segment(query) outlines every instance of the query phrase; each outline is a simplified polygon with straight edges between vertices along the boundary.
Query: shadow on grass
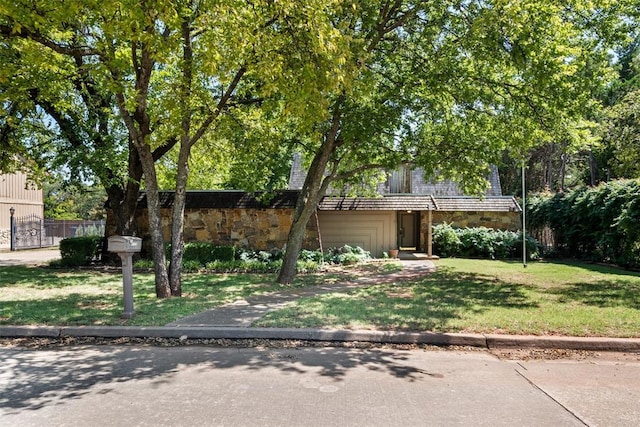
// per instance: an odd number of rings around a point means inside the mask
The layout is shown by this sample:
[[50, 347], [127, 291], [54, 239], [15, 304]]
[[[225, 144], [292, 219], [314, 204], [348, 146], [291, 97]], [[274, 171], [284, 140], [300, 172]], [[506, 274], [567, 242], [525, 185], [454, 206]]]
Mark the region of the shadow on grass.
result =
[[640, 309], [640, 285], [637, 281], [619, 280], [612, 281], [604, 280], [588, 283], [576, 283], [566, 287], [557, 289], [550, 290], [551, 293], [559, 296], [559, 302], [565, 303], [570, 302], [579, 302], [583, 304], [604, 308], [612, 308], [616, 307], [636, 309]]
[[285, 325], [295, 327], [356, 327], [363, 325], [382, 330], [443, 330], [452, 331], [451, 321], [460, 318], [466, 313], [480, 313], [496, 307], [512, 309], [529, 309], [539, 307], [527, 295], [526, 286], [499, 281], [495, 277], [478, 274], [458, 273], [445, 268], [418, 281], [409, 283], [380, 285], [358, 290], [347, 294], [333, 294], [301, 300], [292, 306], [266, 315], [255, 326], [275, 327]]
[[41, 289], [56, 288], [75, 286], [89, 283], [98, 285], [120, 280], [121, 274], [98, 272], [90, 270], [79, 270], [53, 269], [42, 267], [11, 266], [9, 267], [0, 267], [0, 288], [18, 285]]
[[56, 325], [76, 325], [99, 324], [101, 320], [117, 319], [122, 311], [121, 304], [122, 298], [115, 294], [95, 295], [89, 295], [76, 293], [63, 296], [36, 300], [4, 301], [0, 310], [0, 324], [10, 325], [21, 324]]

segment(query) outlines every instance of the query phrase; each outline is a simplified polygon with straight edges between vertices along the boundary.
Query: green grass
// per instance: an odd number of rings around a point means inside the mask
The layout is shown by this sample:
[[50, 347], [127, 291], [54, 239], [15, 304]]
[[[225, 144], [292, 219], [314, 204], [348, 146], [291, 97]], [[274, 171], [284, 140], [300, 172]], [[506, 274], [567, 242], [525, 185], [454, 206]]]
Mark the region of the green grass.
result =
[[65, 270], [30, 267], [0, 267], [0, 325], [141, 325], [152, 326], [163, 325], [185, 316], [215, 307], [222, 304], [253, 295], [350, 279], [359, 273], [355, 270], [321, 274], [299, 275], [293, 285], [280, 285], [275, 282], [275, 274], [185, 274], [183, 282], [183, 298], [156, 299], [155, 295], [154, 280], [152, 273], [134, 274], [134, 307], [136, 315], [131, 320], [121, 320], [120, 316], [123, 310], [121, 272], [102, 272], [91, 270]]
[[632, 337], [640, 337], [640, 274], [602, 266], [576, 263], [532, 263], [525, 269], [517, 262], [456, 259], [445, 259], [438, 262], [438, 271], [422, 279], [411, 282], [375, 286], [346, 293], [332, 294], [300, 300], [289, 307], [269, 314], [254, 325], [270, 327], [310, 327], [422, 331], [552, 335]]
[[[438, 271], [415, 281], [372, 286], [343, 293], [335, 293], [300, 300], [284, 309], [270, 313], [254, 325], [270, 327], [302, 327], [521, 334], [557, 334], [584, 336], [640, 337], [640, 274], [602, 266], [577, 263], [532, 263], [525, 269], [517, 262], [456, 259], [445, 259], [438, 262]], [[59, 270], [46, 268], [0, 267], [0, 325], [163, 325], [182, 317], [242, 298], [286, 289], [339, 282], [363, 275], [379, 275], [397, 272], [397, 263], [370, 263], [318, 274], [301, 275], [292, 286], [277, 285], [273, 274], [185, 274], [182, 298], [156, 299], [152, 273], [134, 274], [134, 302], [136, 317], [122, 321], [122, 281], [120, 272], [102, 272], [90, 270]]]

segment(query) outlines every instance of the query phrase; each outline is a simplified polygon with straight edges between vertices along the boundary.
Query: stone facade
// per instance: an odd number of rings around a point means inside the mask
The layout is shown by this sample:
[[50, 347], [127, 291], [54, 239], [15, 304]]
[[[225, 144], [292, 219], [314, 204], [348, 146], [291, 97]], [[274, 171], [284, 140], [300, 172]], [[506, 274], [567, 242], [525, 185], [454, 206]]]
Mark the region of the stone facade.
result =
[[[199, 208], [199, 209], [185, 209], [185, 242], [210, 242], [218, 245], [233, 246], [257, 250], [266, 250], [281, 249], [285, 246], [292, 221], [293, 209], [277, 209]], [[150, 235], [148, 231], [148, 217], [146, 209], [139, 209], [136, 215], [136, 224], [139, 236], [143, 238], [143, 251], [147, 251], [150, 246]], [[303, 245], [307, 249], [317, 249], [319, 245], [316, 223], [313, 219], [309, 223]], [[161, 209], [162, 221], [162, 229], [164, 240], [169, 242], [171, 229], [171, 209]]]
[[433, 214], [433, 224], [436, 225], [444, 222], [448, 223], [457, 228], [476, 227], [484, 227], [496, 229], [516, 231], [521, 229], [521, 216], [520, 212], [510, 212], [496, 211], [492, 212], [470, 211], [435, 211]]

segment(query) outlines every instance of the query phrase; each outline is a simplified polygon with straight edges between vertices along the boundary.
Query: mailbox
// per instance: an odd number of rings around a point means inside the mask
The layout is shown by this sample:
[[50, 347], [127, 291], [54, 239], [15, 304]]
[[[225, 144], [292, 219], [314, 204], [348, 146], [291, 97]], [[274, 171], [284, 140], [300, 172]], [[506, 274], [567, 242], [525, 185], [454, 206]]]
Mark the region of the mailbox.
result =
[[108, 251], [112, 252], [123, 253], [129, 253], [140, 252], [142, 247], [142, 239], [137, 237], [129, 236], [112, 236], [108, 238]]

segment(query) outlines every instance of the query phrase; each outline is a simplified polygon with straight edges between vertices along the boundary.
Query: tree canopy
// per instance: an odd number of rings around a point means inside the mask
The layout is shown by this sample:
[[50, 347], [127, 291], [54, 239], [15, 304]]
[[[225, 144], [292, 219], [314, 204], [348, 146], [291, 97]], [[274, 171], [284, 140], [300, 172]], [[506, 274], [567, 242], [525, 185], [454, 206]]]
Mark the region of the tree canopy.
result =
[[348, 63], [353, 64], [352, 77], [336, 91], [327, 91], [327, 117], [309, 134], [303, 147], [308, 160], [309, 170], [299, 199], [279, 281], [290, 282], [295, 274], [295, 262], [306, 224], [331, 182], [358, 176], [366, 169], [377, 169], [408, 161], [423, 168], [431, 177], [437, 170], [440, 176], [453, 178], [469, 191], [478, 192], [487, 186], [486, 176], [490, 163], [497, 163], [505, 149], [522, 159], [531, 148], [553, 139], [557, 134], [569, 134], [584, 115], [594, 107], [593, 89], [608, 81], [608, 37], [624, 25], [620, 2], [577, 0], [559, 3], [554, 1], [381, 1], [355, 2], [353, 9], [340, 11], [334, 18], [335, 26], [350, 42]]
[[[66, 167], [75, 175], [93, 174], [107, 190], [111, 210], [119, 213], [118, 230], [129, 231], [142, 178], [147, 197], [158, 296], [180, 295], [185, 189], [208, 185], [278, 188], [292, 152], [302, 152], [309, 170], [299, 198], [279, 281], [291, 282], [304, 228], [330, 183], [362, 184], [363, 176], [379, 180], [379, 170], [410, 162], [431, 174], [454, 178], [466, 189], [477, 193], [485, 186], [488, 167], [504, 155], [523, 160], [534, 147], [559, 140], [569, 148], [588, 133], [595, 106], [594, 94], [610, 81], [609, 56], [612, 43], [633, 21], [634, 0], [521, 0], [299, 0], [238, 2], [234, 0], [120, 0], [106, 3], [95, 0], [67, 0], [63, 4], [50, 0], [0, 0], [0, 88], [2, 160], [4, 164], [30, 158], [45, 167]], [[158, 189], [175, 188], [175, 199], [171, 220], [172, 250], [170, 268], [165, 261]], [[215, 171], [217, 178], [200, 183], [190, 177], [190, 169]]]
[[[320, 106], [326, 103], [323, 93], [342, 83], [344, 75], [332, 66], [343, 60], [340, 34], [333, 27], [327, 12], [343, 6], [339, 0], [272, 1], [267, 0], [241, 4], [235, 1], [139, 1], [125, 0], [109, 2], [71, 0], [62, 4], [49, 0], [2, 2], [0, 10], [0, 27], [4, 72], [2, 105], [14, 119], [3, 122], [8, 136], [6, 146], [14, 153], [28, 153], [22, 127], [17, 125], [21, 114], [41, 118], [39, 122], [49, 127], [58, 151], [70, 158], [83, 155], [80, 164], [91, 169], [108, 186], [118, 171], [125, 171], [124, 187], [127, 191], [117, 199], [136, 200], [142, 174], [146, 190], [158, 296], [180, 295], [184, 200], [192, 148], [202, 140], [223, 141], [226, 122], [248, 114], [258, 105], [262, 111], [281, 110], [295, 116], [301, 125], [316, 120]], [[156, 161], [173, 148], [177, 150], [175, 161], [175, 200], [172, 216], [172, 260], [169, 272], [164, 257], [161, 217], [159, 210]], [[128, 168], [120, 168], [124, 158], [129, 158]]]

